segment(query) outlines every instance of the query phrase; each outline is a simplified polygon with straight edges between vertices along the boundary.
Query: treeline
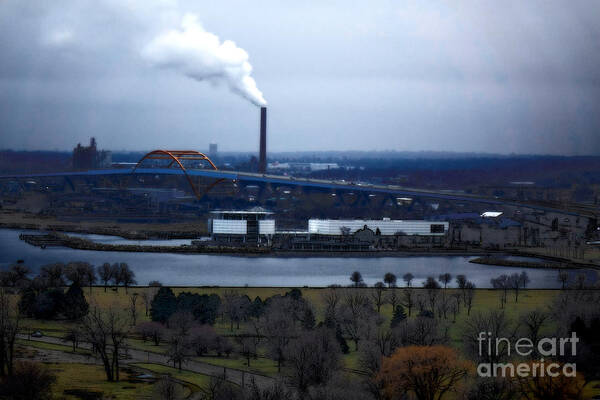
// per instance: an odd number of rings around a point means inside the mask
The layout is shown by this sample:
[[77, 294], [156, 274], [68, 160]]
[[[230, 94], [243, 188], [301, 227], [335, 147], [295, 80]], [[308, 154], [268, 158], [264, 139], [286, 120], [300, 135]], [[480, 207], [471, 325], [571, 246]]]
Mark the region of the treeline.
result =
[[96, 268], [88, 263], [84, 262], [72, 262], [67, 264], [59, 263], [49, 264], [41, 267], [40, 273], [31, 278], [29, 268], [22, 263], [14, 264], [4, 271], [0, 271], [0, 286], [17, 290], [21, 294], [18, 306], [20, 311], [24, 316], [40, 319], [57, 319], [64, 318], [72, 320], [79, 319], [87, 314], [88, 306], [82, 288], [87, 287], [91, 290], [94, 284], [100, 280], [104, 285], [106, 290], [109, 283], [113, 284], [117, 289], [122, 284], [126, 291], [129, 286], [136, 284], [135, 275], [126, 263], [104, 264]]

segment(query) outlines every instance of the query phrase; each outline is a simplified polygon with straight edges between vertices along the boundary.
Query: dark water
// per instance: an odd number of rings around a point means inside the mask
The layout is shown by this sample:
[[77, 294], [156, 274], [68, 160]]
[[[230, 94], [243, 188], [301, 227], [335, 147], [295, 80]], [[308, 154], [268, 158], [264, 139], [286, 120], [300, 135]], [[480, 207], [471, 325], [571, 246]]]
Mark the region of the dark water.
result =
[[[499, 275], [527, 271], [531, 279], [530, 288], [558, 288], [557, 270], [548, 270], [479, 265], [468, 262], [473, 256], [455, 256], [361, 257], [305, 257], [249, 257], [152, 253], [103, 252], [54, 247], [43, 249], [26, 244], [17, 237], [23, 231], [0, 229], [0, 268], [4, 268], [18, 259], [23, 259], [35, 274], [42, 265], [55, 262], [85, 261], [97, 266], [105, 262], [126, 262], [135, 273], [138, 283], [144, 285], [155, 279], [166, 285], [192, 286], [201, 285], [242, 286], [326, 286], [332, 284], [349, 285], [349, 275], [356, 270], [360, 271], [366, 283], [370, 285], [381, 280], [386, 272], [397, 274], [400, 286], [402, 275], [410, 271], [416, 278], [414, 284], [418, 287], [427, 276], [438, 276], [443, 273], [464, 274], [480, 288], [490, 287], [490, 279]], [[123, 239], [94, 235], [99, 241], [117, 243], [128, 243]], [[590, 280], [596, 273], [589, 271]]]

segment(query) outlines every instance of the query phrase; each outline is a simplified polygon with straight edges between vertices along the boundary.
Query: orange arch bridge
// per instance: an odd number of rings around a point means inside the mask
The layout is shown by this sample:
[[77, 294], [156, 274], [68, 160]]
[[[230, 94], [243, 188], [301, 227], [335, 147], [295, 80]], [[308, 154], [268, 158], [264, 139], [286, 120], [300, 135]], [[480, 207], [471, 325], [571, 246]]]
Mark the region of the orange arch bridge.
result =
[[167, 167], [168, 169], [174, 165], [177, 166], [182, 170], [196, 197], [200, 199], [217, 184], [224, 179], [219, 179], [208, 187], [204, 193], [200, 193], [196, 187], [183, 164], [183, 162], [192, 160], [199, 161], [206, 161], [212, 169], [216, 170], [218, 169], [214, 163], [204, 154], [197, 151], [189, 150], [155, 150], [148, 153], [141, 158], [131, 172], [135, 173], [136, 169], [141, 165], [144, 160], [171, 160]]

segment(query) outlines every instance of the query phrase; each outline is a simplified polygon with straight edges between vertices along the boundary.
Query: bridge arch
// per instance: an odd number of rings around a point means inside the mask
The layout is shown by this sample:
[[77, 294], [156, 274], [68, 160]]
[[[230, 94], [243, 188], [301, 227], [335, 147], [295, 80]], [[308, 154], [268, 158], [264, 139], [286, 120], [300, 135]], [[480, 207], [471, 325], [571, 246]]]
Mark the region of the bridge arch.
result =
[[134, 173], [141, 166], [142, 162], [149, 159], [152, 160], [171, 160], [167, 167], [168, 169], [175, 164], [177, 166], [182, 170], [197, 199], [199, 200], [218, 183], [224, 179], [218, 180], [209, 186], [205, 192], [201, 193], [197, 189], [182, 162], [190, 160], [205, 161], [208, 163], [213, 170], [219, 170], [208, 156], [200, 152], [192, 150], [154, 150], [143, 156], [137, 163], [131, 172]]

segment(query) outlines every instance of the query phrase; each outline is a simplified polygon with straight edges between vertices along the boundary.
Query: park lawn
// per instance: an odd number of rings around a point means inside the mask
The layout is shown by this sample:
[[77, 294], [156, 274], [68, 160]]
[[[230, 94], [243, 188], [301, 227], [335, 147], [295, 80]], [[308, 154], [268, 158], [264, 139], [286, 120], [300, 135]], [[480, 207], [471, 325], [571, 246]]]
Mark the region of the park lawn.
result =
[[101, 393], [101, 398], [109, 398], [123, 400], [152, 399], [153, 384], [148, 382], [144, 382], [133, 379], [138, 373], [126, 368], [121, 368], [121, 380], [118, 382], [107, 382], [103, 367], [99, 365], [70, 363], [43, 363], [58, 377], [53, 389], [54, 398], [60, 399], [71, 400], [81, 399], [81, 397], [65, 393], [65, 390], [76, 390]]
[[[509, 291], [506, 311], [510, 317], [521, 312], [549, 305], [559, 290], [549, 290], [530, 289], [519, 291], [519, 302], [515, 305], [513, 291]], [[246, 294], [252, 300], [258, 296], [263, 300], [274, 295], [287, 293], [292, 288], [278, 288], [238, 287], [234, 288], [220, 287], [173, 287], [173, 292], [177, 295], [182, 292], [188, 292], [202, 294], [217, 294], [221, 296], [227, 291], [235, 291], [241, 294]], [[134, 293], [139, 293], [149, 289], [145, 287], [134, 287], [128, 289], [128, 295], [122, 287], [116, 292], [110, 289], [105, 293], [103, 287], [94, 287], [91, 296], [85, 291], [91, 306], [97, 305], [103, 308], [114, 306], [121, 308], [129, 307], [129, 296]], [[500, 291], [489, 289], [476, 289], [472, 312], [499, 308], [499, 301]], [[323, 304], [322, 293], [328, 288], [300, 288], [304, 297], [314, 305], [318, 322], [322, 317]], [[137, 302], [138, 322], [149, 320], [145, 315], [145, 308], [140, 297]], [[391, 318], [393, 313], [392, 307], [388, 304], [381, 306], [381, 313], [384, 317]], [[229, 331], [229, 323], [217, 320], [216, 328]], [[47, 328], [60, 327], [63, 323], [59, 321], [45, 321]], [[448, 288], [447, 293], [448, 297], [459, 289]], [[417, 287], [413, 289], [418, 293], [424, 293], [425, 289]], [[372, 291], [372, 288], [360, 288], [356, 290]], [[394, 289], [400, 292], [405, 288]], [[390, 289], [385, 289], [387, 294]]]
[[343, 354], [342, 359], [343, 367], [350, 370], [361, 370], [360, 363], [360, 352], [354, 350], [354, 344], [348, 344], [351, 346], [350, 350], [347, 354]]
[[189, 387], [192, 392], [196, 392], [200, 390], [204, 391], [208, 387], [211, 377], [207, 375], [184, 370], [179, 370], [175, 368], [159, 364], [147, 363], [132, 363], [130, 366], [144, 369], [152, 372], [156, 374], [168, 375], [182, 382], [192, 385]]
[[63, 320], [44, 320], [32, 319], [28, 318], [23, 321], [22, 325], [23, 329], [30, 332], [39, 331], [45, 336], [58, 337], [63, 337], [69, 328], [73, 327], [77, 325], [75, 322]]
[[278, 374], [276, 361], [265, 357], [250, 358], [250, 366], [248, 366], [246, 358], [237, 356], [236, 354], [233, 354], [229, 357], [219, 357], [209, 356], [195, 357], [194, 360], [218, 366], [222, 366], [227, 368], [236, 369], [259, 374], [269, 376], [275, 376]]
[[51, 350], [65, 352], [74, 353], [85, 355], [91, 355], [91, 353], [88, 349], [76, 348], [75, 352], [73, 352], [73, 349], [71, 345], [63, 345], [32, 340], [21, 339], [17, 339], [16, 343], [20, 345], [25, 346], [47, 350]]
[[168, 347], [166, 341], [162, 342], [159, 346], [155, 346], [153, 342], [149, 340], [144, 342], [143, 340], [134, 338], [128, 338], [127, 341], [128, 346], [132, 348], [137, 350], [148, 351], [154, 353], [158, 353], [163, 354], [167, 351]]

